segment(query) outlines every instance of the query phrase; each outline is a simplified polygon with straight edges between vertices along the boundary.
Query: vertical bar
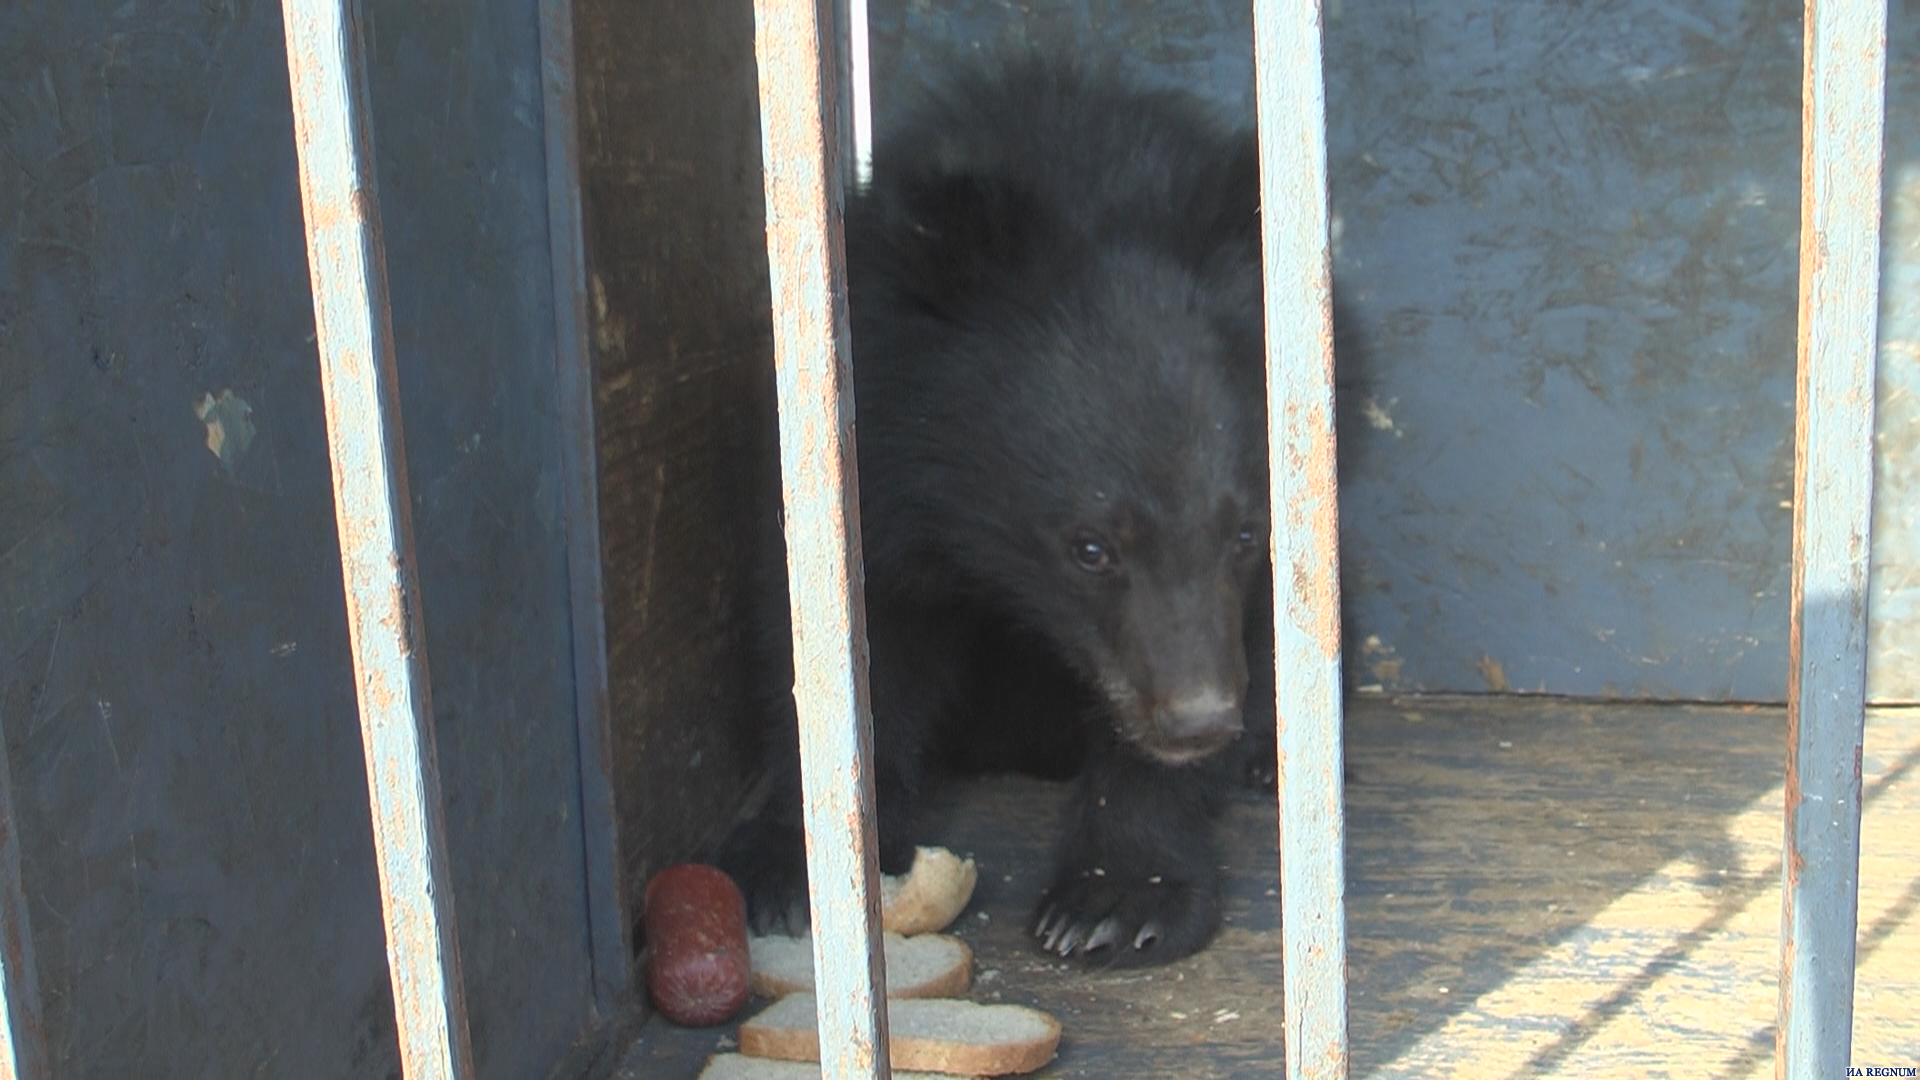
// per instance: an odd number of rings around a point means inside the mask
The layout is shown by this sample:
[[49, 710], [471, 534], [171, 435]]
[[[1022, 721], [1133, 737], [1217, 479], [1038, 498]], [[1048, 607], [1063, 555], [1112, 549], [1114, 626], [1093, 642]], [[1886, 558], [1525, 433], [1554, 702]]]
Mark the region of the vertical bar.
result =
[[1780, 985], [1776, 1031], [1776, 1075], [1785, 1079], [1842, 1076], [1850, 1060], [1855, 957], [1871, 500], [1886, 15], [1884, 0], [1806, 0], [1801, 249], [1794, 507]]
[[385, 261], [376, 190], [363, 48], [346, 0], [282, 0], [287, 56], [343, 576], [402, 1067], [408, 1078], [468, 1078], [472, 1069], [439, 789], [427, 665], [414, 559]]
[[1347, 1076], [1346, 959], [1337, 481], [1335, 468], [1332, 331], [1321, 26], [1318, 0], [1256, 0], [1254, 7], [1256, 87], [1261, 170], [1274, 584], [1286, 1072], [1291, 1079]]
[[869, 181], [871, 174], [871, 156], [873, 135], [871, 97], [871, 73], [868, 6], [867, 0], [845, 0], [848, 14], [849, 84], [850, 93], [854, 183], [863, 186]]
[[589, 942], [596, 1012], [612, 1017], [623, 1007], [632, 987], [631, 945], [622, 903], [613, 784], [598, 504], [593, 376], [589, 331], [572, 0], [539, 0], [550, 250], [554, 295], [557, 399], [561, 418], [561, 452], [571, 626], [581, 825], [584, 844]]
[[755, 0], [755, 12], [786, 537], [794, 634], [794, 692], [799, 718], [807, 856], [824, 1075], [839, 1080], [888, 1077], [883, 974], [880, 962], [872, 757], [843, 241], [844, 72], [837, 61], [846, 54], [834, 28], [845, 25], [844, 0]]
[[0, 1080], [44, 1080], [51, 1076], [37, 984], [37, 975], [21, 875], [20, 850], [15, 830], [10, 768], [4, 739], [0, 739]]
[[871, 126], [869, 71], [870, 61], [867, 0], [829, 0], [832, 18], [832, 30], [823, 43], [823, 57], [830, 57], [838, 79], [830, 102], [829, 125], [830, 136], [841, 149], [836, 159], [841, 168], [842, 182], [849, 187], [859, 187], [867, 182], [870, 160]]

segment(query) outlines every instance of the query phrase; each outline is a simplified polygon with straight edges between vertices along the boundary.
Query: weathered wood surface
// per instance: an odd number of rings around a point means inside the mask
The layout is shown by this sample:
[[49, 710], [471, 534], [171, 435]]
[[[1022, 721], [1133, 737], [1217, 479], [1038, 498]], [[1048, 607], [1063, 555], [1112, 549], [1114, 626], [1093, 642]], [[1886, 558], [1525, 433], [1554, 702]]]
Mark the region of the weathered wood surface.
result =
[[[1348, 868], [1353, 1077], [1771, 1076], [1779, 891], [1782, 710], [1765, 708], [1589, 704], [1537, 699], [1361, 699], [1348, 705]], [[1189, 960], [1160, 971], [1086, 975], [1031, 951], [1022, 933], [1029, 903], [1042, 883], [1065, 785], [998, 777], [963, 785], [941, 797], [952, 812], [940, 840], [979, 859], [982, 875], [975, 901], [957, 929], [979, 954], [974, 998], [1031, 1004], [1057, 1014], [1067, 1028], [1060, 1059], [1042, 1075], [1071, 1078], [1275, 1076], [1279, 1049], [1277, 857], [1271, 801], [1248, 793], [1230, 811], [1228, 924], [1216, 944]], [[1879, 710], [1868, 720], [1855, 1065], [1920, 1065], [1920, 759], [1920, 710]], [[731, 1030], [686, 1031], [655, 1021], [628, 1056], [623, 1077], [693, 1077], [705, 1055], [731, 1038]]]
[[613, 784], [626, 895], [637, 898], [651, 873], [717, 839], [752, 779], [758, 756], [757, 738], [741, 724], [751, 713], [742, 672], [756, 671], [748, 644], [751, 568], [778, 501], [772, 354], [751, 1], [727, 0], [703, 5], [583, 4], [575, 9], [588, 299], [595, 369], [596, 429]]

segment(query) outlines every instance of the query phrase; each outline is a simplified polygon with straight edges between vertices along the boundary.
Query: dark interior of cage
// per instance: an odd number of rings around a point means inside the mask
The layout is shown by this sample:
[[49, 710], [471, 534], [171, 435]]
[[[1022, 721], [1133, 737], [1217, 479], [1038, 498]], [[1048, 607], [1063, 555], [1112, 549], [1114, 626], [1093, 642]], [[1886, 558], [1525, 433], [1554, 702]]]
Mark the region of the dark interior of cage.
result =
[[[1698, 22], [1662, 4], [1615, 12], [1396, 9], [1348, 3], [1327, 8], [1325, 47], [1335, 282], [1366, 346], [1341, 362], [1338, 384], [1345, 639], [1348, 1000], [1354, 1075], [1577, 1075], [1633, 1066], [1661, 1039], [1693, 1039], [1718, 1075], [1745, 1075], [1770, 1061], [1779, 803], [1784, 750], [1800, 52], [1798, 10], [1726, 7]], [[628, 896], [665, 863], [709, 856], [760, 780], [757, 738], [732, 721], [751, 712], [755, 656], [739, 613], [752, 603], [751, 554], [779, 497], [750, 13], [598, 12], [583, 40], [590, 259], [608, 300], [598, 310], [601, 476], [616, 780]], [[1102, 973], [1040, 952], [1027, 930], [1068, 786], [991, 775], [939, 783], [921, 837], [977, 859], [981, 885], [955, 931], [977, 950], [976, 999], [1034, 1004], [1061, 1017], [1067, 1035], [1050, 1076], [1266, 1076], [1279, 1058], [1282, 1026], [1276, 818], [1270, 793], [1235, 793], [1221, 834], [1226, 916], [1213, 946], [1170, 967]], [[876, 127], [959, 57], [1063, 42], [1124, 55], [1152, 78], [1202, 94], [1244, 124], [1252, 120], [1251, 36], [1243, 4], [1070, 4], [1047, 10], [967, 3], [871, 9]], [[1894, 711], [1878, 718], [1867, 764], [1870, 815], [1911, 813], [1912, 718]], [[630, 1075], [691, 1074], [732, 1036], [652, 1019], [628, 1060]], [[1900, 940], [1912, 889], [1902, 876], [1880, 908], [1863, 901], [1861, 963]], [[1712, 984], [1705, 971], [1744, 982], [1709, 1039], [1668, 999]], [[1897, 628], [1882, 618], [1871, 651], [1876, 700], [1907, 700]], [[617, 41], [666, 41], [676, 62], [621, 66]], [[1867, 1045], [1898, 1054], [1916, 1038], [1910, 1024], [1863, 1024]], [[646, 99], [696, 102], [689, 109], [645, 110]], [[1889, 172], [1904, 138], [1889, 121]]]

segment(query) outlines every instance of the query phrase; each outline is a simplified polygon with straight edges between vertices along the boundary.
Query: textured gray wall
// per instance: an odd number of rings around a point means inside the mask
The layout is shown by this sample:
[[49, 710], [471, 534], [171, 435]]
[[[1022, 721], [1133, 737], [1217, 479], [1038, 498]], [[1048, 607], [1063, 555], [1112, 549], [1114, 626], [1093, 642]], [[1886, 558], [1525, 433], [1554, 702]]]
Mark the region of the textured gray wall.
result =
[[[230, 3], [0, 5], [0, 691], [37, 967], [54, 1059], [60, 1076], [381, 1076], [398, 1074], [332, 513], [278, 4]], [[537, 27], [533, 0], [479, 5], [372, 4], [364, 11], [439, 751], [476, 1060], [484, 1077], [540, 1076], [586, 1022], [590, 996], [556, 414]], [[209, 451], [210, 424], [223, 434], [224, 457]]]
[[[1331, 191], [1339, 224], [1336, 272], [1369, 347], [1342, 375], [1343, 511], [1353, 683], [1389, 690], [1512, 690], [1655, 698], [1783, 700], [1785, 687], [1799, 150], [1799, 4], [1633, 0], [1523, 4], [1328, 0], [1326, 34]], [[1890, 17], [1886, 279], [1873, 688], [1880, 699], [1920, 698], [1920, 564], [1914, 390], [1920, 350], [1920, 178], [1920, 4], [1896, 1]], [[874, 0], [877, 121], [949, 54], [1027, 41], [1064, 42], [1081, 51], [1128, 51], [1159, 76], [1200, 89], [1251, 117], [1250, 9], [1231, 0], [1081, 0], [1045, 5], [996, 0]]]

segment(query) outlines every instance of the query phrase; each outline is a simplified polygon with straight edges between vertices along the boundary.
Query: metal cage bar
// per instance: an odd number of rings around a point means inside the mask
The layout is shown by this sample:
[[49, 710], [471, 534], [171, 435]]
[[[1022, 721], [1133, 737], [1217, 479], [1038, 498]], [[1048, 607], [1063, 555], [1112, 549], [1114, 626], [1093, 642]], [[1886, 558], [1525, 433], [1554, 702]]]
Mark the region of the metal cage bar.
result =
[[1885, 0], [1806, 0], [1803, 98], [1802, 210], [1789, 677], [1780, 987], [1776, 1031], [1776, 1076], [1798, 1078], [1844, 1076], [1850, 1057], [1856, 943], [1871, 512], [1886, 20]]
[[871, 52], [869, 38], [868, 0], [844, 0], [847, 14], [848, 81], [847, 94], [851, 110], [850, 119], [852, 146], [851, 174], [856, 184], [864, 185], [870, 178], [873, 135], [871, 93]]
[[1319, 3], [1257, 0], [1254, 4], [1255, 65], [1262, 200], [1275, 626], [1283, 973], [1286, 1074], [1293, 1079], [1346, 1077], [1348, 1067], [1341, 683], [1337, 486], [1334, 437], [1332, 324], [1321, 24]]
[[473, 1073], [442, 816], [424, 640], [411, 531], [395, 359], [361, 39], [347, 0], [282, 0], [301, 190], [348, 620], [402, 1068], [408, 1078], [467, 1078]]
[[755, 17], [781, 456], [808, 867], [823, 1075], [841, 1080], [888, 1077], [886, 1018], [879, 932], [872, 754], [842, 222], [847, 142], [845, 0], [755, 0]]

